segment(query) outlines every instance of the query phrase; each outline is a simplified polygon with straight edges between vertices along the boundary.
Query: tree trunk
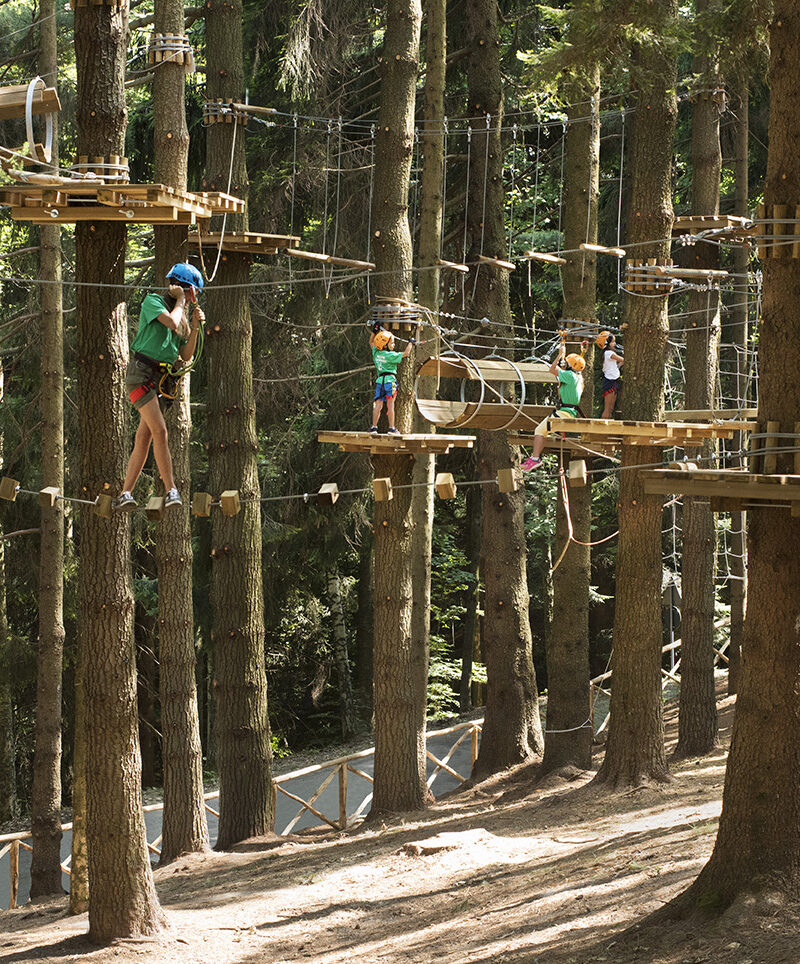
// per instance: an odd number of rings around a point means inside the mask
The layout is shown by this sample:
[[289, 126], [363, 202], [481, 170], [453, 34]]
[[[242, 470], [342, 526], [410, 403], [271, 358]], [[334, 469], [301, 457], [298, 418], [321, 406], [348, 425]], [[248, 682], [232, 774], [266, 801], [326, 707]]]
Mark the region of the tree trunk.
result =
[[[158, 567], [158, 624], [164, 811], [160, 863], [164, 864], [184, 853], [207, 850], [209, 839], [203, 795], [202, 758], [195, 677], [195, 651], [192, 590], [192, 546], [189, 508], [190, 492], [190, 445], [191, 427], [189, 376], [182, 379], [178, 397], [166, 414], [175, 481], [184, 502], [182, 509], [170, 509], [156, 528], [156, 555]], [[182, 63], [162, 63], [153, 76], [154, 160], [156, 182], [186, 191], [189, 139], [185, 107], [185, 71]], [[164, 284], [167, 272], [173, 264], [185, 258], [186, 227], [154, 227], [154, 272], [157, 284]], [[183, 0], [155, 0], [154, 32], [177, 36], [184, 33]]]
[[[89, 937], [97, 942], [158, 932], [165, 923], [155, 891], [147, 847], [141, 797], [141, 770], [136, 711], [136, 668], [133, 638], [133, 600], [130, 561], [130, 521], [124, 513], [107, 520], [84, 508], [81, 519], [79, 606], [84, 667], [87, 746], [87, 836], [90, 890]], [[83, 222], [76, 226], [76, 289], [80, 471], [84, 497], [91, 498], [122, 483], [128, 455], [127, 406], [123, 377], [128, 350], [124, 294], [126, 226], [118, 222]], [[77, 98], [78, 152], [89, 156], [123, 154], [126, 114], [124, 87], [127, 7], [91, 6], [75, 8], [75, 45], [78, 83]]]
[[[568, 764], [586, 769], [591, 766], [592, 727], [589, 685], [589, 596], [592, 554], [589, 545], [571, 544], [553, 575], [553, 619], [547, 647], [548, 694], [543, 769], [545, 773]], [[597, 243], [597, 209], [599, 192], [600, 106], [600, 67], [587, 65], [588, 81], [571, 83], [567, 88], [568, 103], [574, 103], [568, 120], [564, 180], [564, 249], [576, 250], [581, 242]], [[590, 319], [596, 316], [597, 255], [587, 253], [569, 256], [562, 271], [563, 313], [564, 319]], [[591, 484], [568, 489], [569, 509], [576, 541], [586, 543], [591, 542]], [[564, 500], [559, 488], [556, 519], [556, 554], [561, 554], [569, 535]], [[590, 342], [584, 373], [584, 410], [590, 412], [593, 401], [594, 342]], [[573, 118], [585, 118], [587, 101], [591, 104], [592, 123]], [[586, 0], [584, 16], [597, 6], [593, 0]], [[567, 349], [579, 352], [577, 343]]]
[[[420, 712], [421, 661], [412, 642], [412, 547], [411, 489], [396, 490], [392, 500], [375, 504], [374, 603], [374, 701], [375, 749], [374, 792], [371, 814], [423, 809], [427, 801], [424, 713]], [[376, 139], [373, 215], [378, 294], [411, 300], [412, 245], [408, 217], [408, 196], [413, 144], [415, 91], [418, 68], [421, 11], [420, 0], [387, 0], [386, 29], [383, 49], [379, 124]], [[396, 426], [403, 435], [411, 430], [413, 418], [411, 389], [412, 359], [408, 359], [399, 370], [399, 393], [396, 405]], [[395, 486], [411, 483], [414, 457], [377, 455], [372, 458], [375, 477], [390, 477]]]
[[[37, 702], [33, 777], [31, 795], [31, 827], [33, 842], [31, 865], [31, 898], [63, 892], [60, 862], [61, 828], [61, 733], [62, 665], [65, 634], [63, 617], [64, 530], [63, 501], [41, 509], [39, 608], [39, 635], [37, 659]], [[60, 229], [58, 225], [41, 225], [40, 230], [40, 270], [42, 279], [53, 283], [43, 285], [41, 291], [41, 334], [42, 486], [56, 486], [63, 493], [64, 473], [63, 424], [63, 326], [62, 322]], [[57, 75], [56, 0], [43, 0], [40, 12], [39, 74], [49, 78]], [[54, 118], [52, 163], [57, 166], [58, 114]]]
[[86, 714], [84, 693], [85, 655], [79, 650], [75, 672], [75, 717], [73, 751], [72, 806], [73, 816], [70, 875], [69, 912], [73, 915], [85, 913], [88, 909], [89, 903], [88, 859], [86, 829]]
[[[9, 635], [6, 600], [5, 565], [5, 543], [0, 539], [0, 823], [8, 821], [17, 816], [17, 800], [15, 760], [15, 748], [11, 691], [11, 661], [9, 651]], [[0, 358], [0, 403], [3, 399], [4, 389], [4, 377], [2, 363]], [[0, 430], [0, 467], [4, 467], [3, 436]]]
[[368, 719], [372, 714], [373, 694], [373, 536], [365, 532], [362, 536], [359, 553], [356, 626], [357, 682], [360, 699]]
[[[749, 549], [750, 600], [746, 619], [740, 682], [718, 834], [712, 857], [684, 898], [687, 904], [724, 908], [740, 893], [777, 888], [796, 898], [800, 892], [800, 766], [797, 749], [800, 739], [800, 715], [797, 710], [797, 694], [800, 687], [800, 649], [798, 645], [797, 602], [800, 591], [800, 518], [770, 506], [750, 510]], [[792, 432], [800, 417], [800, 381], [785, 376], [800, 365], [800, 321], [796, 308], [800, 291], [800, 261], [792, 259], [786, 248], [775, 247], [763, 263], [764, 279], [763, 323], [759, 326], [759, 431], [763, 432], [769, 419], [780, 423], [780, 431]], [[797, 100], [800, 95], [800, 11], [792, 0], [776, 0], [770, 32], [770, 97], [769, 148], [765, 200], [769, 211], [775, 203], [795, 206], [800, 198], [800, 159], [796, 147], [800, 134]], [[793, 454], [778, 456], [778, 473], [792, 472]]]
[[[705, 754], [718, 745], [718, 732], [714, 675], [714, 617], [716, 562], [716, 528], [714, 516], [707, 502], [688, 497], [684, 499], [683, 522], [681, 658], [681, 676], [678, 743], [675, 752], [677, 758]], [[696, 93], [692, 108], [692, 211], [697, 214], [718, 214], [719, 208], [721, 167], [720, 110], [711, 93], [719, 84], [718, 64], [711, 56], [695, 55], [694, 72], [700, 79], [701, 92]], [[714, 404], [720, 325], [720, 295], [717, 287], [706, 291], [691, 292], [687, 309], [697, 325], [686, 331], [686, 382], [685, 403], [686, 409], [710, 409]], [[693, 268], [720, 269], [719, 247], [710, 243], [700, 242], [693, 247]], [[711, 439], [696, 451], [704, 461], [714, 454], [716, 443]], [[697, 16], [706, 12], [709, 0], [697, 0]]]
[[[499, 468], [519, 467], [519, 453], [509, 445], [506, 432], [480, 431], [479, 436], [479, 470], [483, 485], [483, 517], [481, 567], [485, 589], [484, 605], [483, 652], [487, 673], [487, 694], [485, 720], [478, 757], [473, 768], [473, 779], [481, 779], [543, 751], [529, 617], [524, 520], [525, 491], [499, 494], [495, 482]], [[468, 62], [468, 116], [488, 118], [488, 124], [478, 120], [473, 131], [469, 189], [470, 205], [467, 215], [471, 244], [468, 260], [475, 263], [479, 254], [503, 259], [505, 252], [502, 125], [503, 106], [497, 13], [495, 0], [475, 0], [467, 6], [467, 37], [472, 49]], [[510, 313], [508, 272], [484, 263], [477, 271], [469, 314], [491, 318], [499, 335], [514, 333]]]
[[[732, 696], [738, 692], [741, 646], [747, 601], [746, 533], [747, 517], [746, 512], [733, 512], [731, 516], [731, 619], [729, 648], [728, 693]], [[747, 80], [743, 78], [737, 86], [738, 98], [735, 125], [735, 216], [749, 216], [749, 93]], [[736, 291], [735, 303], [731, 310], [731, 340], [740, 350], [735, 352], [735, 394], [740, 404], [746, 405], [747, 371], [748, 367], [747, 356], [743, 350], [748, 348], [749, 288], [745, 285]], [[747, 273], [749, 261], [749, 248], [739, 244], [734, 250], [734, 269], [738, 277]], [[743, 448], [743, 436], [737, 435], [733, 446], [738, 449]]]
[[[242, 840], [272, 831], [271, 747], [267, 700], [260, 499], [252, 374], [252, 326], [248, 296], [249, 258], [229, 252], [220, 262], [215, 286], [207, 297], [210, 324], [221, 328], [208, 338], [206, 353], [208, 376], [207, 414], [210, 488], [216, 497], [224, 490], [240, 490], [242, 511], [230, 518], [217, 511], [212, 514], [212, 545], [211, 598], [216, 700], [216, 754], [220, 783], [220, 819], [217, 849], [225, 849]], [[207, 52], [207, 97], [231, 102], [243, 99], [242, 0], [209, 0], [205, 8]], [[243, 127], [233, 124], [212, 124], [207, 130], [207, 190], [227, 190], [230, 169], [232, 194], [247, 199], [248, 187]], [[226, 230], [247, 230], [247, 217], [228, 215]]]
[[[436, 261], [440, 257], [443, 210], [444, 143], [443, 126], [446, 64], [446, 0], [426, 0], [426, 65], [424, 118], [422, 134], [423, 150], [419, 231], [418, 301], [436, 315], [438, 311], [440, 274]], [[412, 491], [412, 615], [411, 624], [415, 687], [417, 702], [418, 726], [425, 731], [427, 710], [427, 691], [430, 651], [431, 568], [434, 517], [435, 456], [420, 454], [415, 457], [412, 478], [415, 487]], [[434, 354], [437, 336], [432, 326], [424, 325], [418, 330], [422, 343], [416, 353], [416, 364], [420, 365]], [[426, 378], [419, 383], [420, 397], [435, 397], [434, 379]], [[432, 433], [435, 428], [415, 411], [414, 431]]]
[[327, 572], [327, 587], [330, 607], [334, 648], [334, 663], [336, 670], [342, 738], [346, 740], [355, 732], [355, 717], [352, 686], [348, 656], [347, 635], [341, 595], [341, 581], [337, 569], [332, 569]]
[[464, 636], [462, 648], [462, 659], [460, 685], [460, 712], [465, 713], [472, 709], [471, 688], [473, 660], [477, 633], [480, 624], [478, 616], [480, 601], [480, 562], [482, 519], [482, 494], [477, 486], [470, 486], [467, 491], [466, 501], [467, 507], [467, 518], [469, 522], [468, 535], [468, 569], [474, 581], [468, 591], [464, 621]]
[[[668, 779], [663, 739], [661, 672], [662, 625], [661, 618], [661, 546], [662, 498], [645, 494], [637, 465], [659, 462], [662, 452], [657, 448], [622, 445], [611, 717], [605, 758], [596, 780], [612, 787]], [[669, 239], [671, 235], [673, 216], [671, 193], [672, 149], [677, 114], [675, 54], [671, 47], [656, 45], [639, 49], [631, 70], [641, 86], [637, 92], [631, 149], [631, 192], [627, 244], [634, 244], [637, 258], [655, 258], [663, 264], [669, 256]], [[657, 420], [663, 410], [663, 387], [668, 334], [667, 298], [625, 297], [626, 345], [624, 416], [634, 420]], [[671, 27], [677, 14], [677, 0], [666, 0], [637, 24], [660, 37]]]

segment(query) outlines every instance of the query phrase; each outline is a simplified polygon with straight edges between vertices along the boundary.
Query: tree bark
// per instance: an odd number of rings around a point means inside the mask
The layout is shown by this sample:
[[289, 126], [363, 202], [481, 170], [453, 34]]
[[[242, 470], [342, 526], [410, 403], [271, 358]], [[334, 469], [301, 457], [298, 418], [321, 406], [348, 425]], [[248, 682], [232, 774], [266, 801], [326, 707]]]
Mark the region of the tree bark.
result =
[[[669, 777], [664, 752], [661, 677], [661, 589], [662, 571], [661, 544], [662, 498], [645, 494], [637, 466], [660, 461], [661, 449], [623, 445], [621, 463], [611, 716], [606, 754], [595, 781], [612, 787], [664, 780]], [[631, 191], [627, 243], [634, 244], [637, 258], [655, 258], [663, 264], [669, 256], [673, 213], [671, 195], [672, 149], [677, 113], [675, 92], [676, 60], [673, 47], [659, 44], [638, 49], [631, 69], [638, 84], [631, 148]], [[625, 297], [626, 345], [624, 416], [634, 420], [657, 420], [663, 410], [663, 387], [668, 334], [667, 299], [630, 296]], [[656, 8], [647, 5], [637, 23], [660, 38], [671, 28], [677, 15], [677, 0], [667, 0]]]
[[[17, 798], [15, 759], [15, 748], [10, 674], [11, 664], [9, 652], [9, 636], [6, 601], [5, 564], [5, 542], [0, 539], [0, 822], [6, 822], [16, 817], [18, 809]], [[1, 358], [0, 361], [0, 403], [4, 394], [4, 376]], [[3, 435], [0, 430], [0, 467], [4, 467]]]
[[462, 647], [462, 659], [460, 685], [460, 712], [467, 712], [472, 709], [471, 688], [473, 662], [476, 640], [480, 624], [478, 613], [480, 602], [480, 562], [482, 519], [482, 495], [477, 486], [473, 486], [468, 489], [466, 498], [468, 526], [468, 569], [474, 581], [468, 591], [464, 621], [464, 637]]
[[[421, 661], [412, 641], [412, 536], [411, 489], [396, 490], [392, 500], [375, 504], [374, 597], [374, 685], [375, 767], [371, 817], [381, 813], [422, 809], [427, 802], [424, 711], [420, 713]], [[378, 294], [411, 300], [412, 243], [408, 218], [408, 197], [413, 145], [414, 112], [421, 22], [421, 0], [387, 0], [385, 37], [381, 61], [381, 101], [375, 153], [375, 172], [372, 214]], [[396, 404], [396, 426], [403, 435], [409, 433], [413, 424], [412, 360], [408, 358], [399, 369], [399, 392]], [[390, 477], [394, 485], [411, 483], [414, 457], [375, 455], [372, 460], [375, 477]]]
[[[592, 552], [588, 545], [571, 544], [553, 575], [553, 618], [547, 646], [547, 669], [548, 691], [543, 772], [567, 765], [590, 768], [593, 732], [589, 680], [589, 598]], [[568, 103], [577, 105], [569, 110], [564, 177], [564, 249], [576, 250], [581, 242], [597, 243], [598, 229], [600, 126], [600, 66], [586, 64], [586, 79], [567, 84]], [[596, 314], [597, 256], [589, 253], [570, 255], [562, 271], [563, 315], [565, 319], [593, 319]], [[591, 543], [591, 483], [568, 490], [569, 509], [576, 541]], [[559, 487], [556, 518], [556, 554], [560, 554], [569, 537], [565, 503]], [[590, 342], [584, 373], [584, 410], [590, 412], [593, 401], [594, 342]], [[589, 16], [596, 7], [594, 0], [575, 5], [577, 15]], [[585, 118], [588, 101], [591, 105], [591, 123], [574, 118]], [[580, 351], [575, 342], [567, 350]]]
[[[96, 942], [155, 933], [166, 924], [155, 891], [147, 847], [141, 797], [141, 764], [137, 726], [135, 649], [133, 643], [133, 600], [130, 561], [130, 521], [124, 513], [107, 520], [86, 509], [82, 512], [79, 603], [84, 672], [87, 744], [87, 836], [90, 890], [89, 937]], [[128, 454], [127, 401], [123, 384], [128, 348], [123, 285], [127, 227], [119, 222], [83, 222], [76, 226], [76, 286], [80, 472], [84, 495], [91, 498], [122, 483]], [[78, 152], [88, 155], [123, 155], [126, 113], [124, 85], [127, 7], [89, 6], [75, 9], [75, 45], [78, 83], [77, 100]]]
[[[217, 511], [212, 515], [212, 545], [211, 598], [216, 700], [216, 753], [220, 784], [220, 819], [217, 849], [225, 849], [242, 840], [272, 831], [271, 749], [265, 668], [265, 642], [260, 499], [252, 374], [252, 325], [248, 296], [249, 258], [228, 252], [207, 298], [209, 322], [221, 329], [208, 338], [206, 349], [208, 376], [207, 414], [210, 488], [217, 497], [221, 491], [239, 489], [242, 511], [230, 518]], [[240, 0], [209, 0], [205, 9], [206, 22], [208, 97], [237, 102], [243, 98], [242, 7]], [[248, 185], [243, 128], [233, 124], [212, 124], [206, 131], [207, 159], [206, 189], [226, 191], [231, 170], [231, 193], [247, 199]], [[227, 216], [227, 230], [247, 230], [247, 216]]]
[[[60, 862], [61, 828], [61, 721], [63, 648], [65, 636], [63, 617], [64, 532], [63, 501], [41, 509], [39, 605], [39, 635], [37, 659], [37, 702], [33, 776], [31, 795], [31, 827], [33, 842], [31, 865], [31, 898], [63, 892]], [[64, 473], [63, 424], [63, 326], [62, 322], [60, 229], [58, 225], [41, 225], [40, 230], [40, 270], [42, 279], [54, 283], [42, 285], [41, 293], [41, 338], [42, 484], [63, 490]], [[40, 10], [40, 41], [39, 72], [48, 79], [58, 74], [55, 0], [43, 0]], [[58, 114], [53, 117], [53, 164], [58, 165]]]
[[[158, 624], [164, 811], [160, 863], [164, 864], [184, 853], [202, 851], [210, 846], [203, 795], [202, 759], [195, 675], [195, 651], [192, 588], [192, 546], [189, 508], [190, 492], [190, 448], [191, 426], [189, 375], [182, 379], [177, 398], [166, 414], [175, 481], [184, 502], [183, 508], [167, 511], [156, 529], [156, 556], [158, 567]], [[184, 64], [163, 62], [153, 76], [154, 160], [156, 181], [185, 192], [187, 185], [189, 134], [186, 121]], [[154, 227], [154, 275], [160, 285], [173, 264], [184, 259], [187, 231], [185, 227]], [[155, 0], [154, 31], [168, 35], [181, 35], [184, 31], [183, 0]]]
[[[747, 512], [733, 512], [731, 516], [731, 617], [728, 678], [728, 694], [737, 694], [740, 669], [741, 646], [747, 602], [746, 532], [747, 528]], [[735, 216], [749, 216], [749, 92], [747, 79], [743, 78], [736, 87], [738, 93], [735, 125]], [[731, 309], [731, 341], [739, 350], [735, 351], [735, 393], [741, 404], [747, 404], [744, 396], [747, 386], [747, 356], [744, 351], [748, 346], [749, 290], [746, 285], [736, 292], [735, 305]], [[747, 273], [750, 251], [741, 244], [734, 249], [734, 269], [738, 277]], [[743, 437], [739, 435], [734, 447], [743, 448]]]
[[[797, 602], [800, 591], [800, 519], [772, 507], [751, 509], [748, 538], [751, 593], [746, 617], [741, 675], [718, 834], [710, 860], [684, 898], [684, 903], [724, 909], [739, 893], [778, 888], [796, 898], [800, 890], [800, 766], [797, 749], [800, 739], [800, 716], [796, 707], [800, 680], [800, 648], [798, 644]], [[800, 319], [795, 309], [800, 295], [800, 262], [791, 258], [786, 248], [774, 248], [771, 256], [763, 261], [764, 283], [763, 321], [759, 328], [759, 431], [764, 431], [768, 420], [780, 422], [780, 431], [791, 432], [800, 418], [800, 381], [785, 376], [800, 365]], [[800, 115], [797, 110], [800, 85], [797, 64], [800, 57], [800, 11], [791, 0], [776, 0], [770, 31], [770, 98], [769, 147], [765, 199], [769, 211], [774, 204], [797, 205], [800, 198], [800, 159], [796, 147], [800, 133]], [[793, 454], [778, 456], [778, 473], [791, 472]]]
[[69, 911], [73, 915], [84, 913], [88, 910], [89, 900], [88, 855], [86, 829], [86, 714], [84, 692], [85, 654], [79, 646], [75, 674], [75, 688], [74, 692], [75, 714], [73, 749], [72, 807], [73, 817], [70, 874]]
[[[675, 753], [678, 758], [705, 754], [718, 745], [718, 731], [714, 674], [714, 621], [716, 558], [716, 528], [714, 516], [707, 502], [686, 496], [683, 513], [681, 671], [679, 715], [679, 735]], [[698, 214], [718, 214], [722, 161], [720, 139], [720, 110], [712, 95], [719, 82], [718, 63], [712, 54], [695, 54], [693, 69], [703, 89], [695, 95], [692, 110], [692, 211]], [[714, 406], [720, 327], [720, 295], [717, 287], [705, 292], [691, 292], [687, 308], [695, 325], [686, 331], [686, 380], [685, 403], [687, 409], [708, 409]], [[710, 243], [700, 242], [694, 246], [693, 268], [720, 269], [719, 247]], [[716, 446], [712, 439], [696, 450], [704, 461], [714, 454]], [[696, 0], [697, 16], [707, 12], [708, 0]]]
[[[509, 445], [506, 432], [480, 431], [479, 436], [479, 470], [483, 485], [483, 517], [481, 567], [485, 589], [484, 604], [483, 649], [487, 675], [487, 694], [485, 718], [478, 757], [473, 768], [472, 779], [481, 779], [542, 752], [543, 742], [532, 653], [524, 525], [524, 491], [498, 493], [495, 482], [499, 468], [519, 467], [519, 453]], [[468, 115], [489, 119], [477, 123], [473, 132], [469, 192], [471, 201], [467, 216], [471, 243], [468, 261], [475, 262], [479, 253], [502, 259], [505, 253], [502, 126], [503, 103], [497, 10], [494, 0], [475, 0], [467, 6], [466, 29], [472, 52], [468, 60]], [[491, 318], [499, 334], [514, 333], [510, 313], [508, 272], [485, 263], [476, 270], [470, 313]]]
[[355, 716], [352, 685], [348, 656], [347, 637], [341, 594], [341, 582], [338, 570], [332, 569], [327, 572], [327, 587], [330, 607], [334, 648], [334, 663], [336, 671], [342, 739], [347, 740], [355, 732]]
[[[423, 152], [420, 195], [418, 299], [420, 303], [436, 314], [439, 307], [440, 270], [435, 263], [440, 256], [443, 211], [444, 141], [443, 129], [446, 62], [446, 0], [426, 0], [426, 65], [422, 135]], [[435, 456], [420, 454], [415, 457], [412, 478], [415, 487], [412, 491], [412, 638], [415, 687], [417, 698], [418, 725], [425, 731], [427, 710], [427, 691], [430, 651], [431, 568], [434, 507]], [[435, 330], [428, 324], [418, 329], [422, 343], [416, 352], [416, 364], [421, 365], [434, 353], [437, 337]], [[414, 431], [433, 433], [436, 428], [414, 411]], [[426, 378], [419, 383], [420, 397], [435, 397], [434, 380]]]

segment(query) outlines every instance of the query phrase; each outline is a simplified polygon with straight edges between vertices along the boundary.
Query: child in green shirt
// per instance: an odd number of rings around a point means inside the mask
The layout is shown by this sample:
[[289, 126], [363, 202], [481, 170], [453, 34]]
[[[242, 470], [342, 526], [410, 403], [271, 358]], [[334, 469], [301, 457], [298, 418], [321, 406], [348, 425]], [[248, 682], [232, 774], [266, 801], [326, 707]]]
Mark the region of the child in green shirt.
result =
[[408, 356], [415, 341], [411, 338], [403, 352], [394, 351], [395, 340], [393, 335], [376, 325], [377, 330], [373, 330], [370, 338], [373, 360], [376, 367], [377, 374], [372, 417], [372, 424], [369, 430], [370, 434], [377, 434], [380, 415], [385, 401], [388, 424], [388, 434], [400, 434], [395, 426], [394, 404], [397, 392], [396, 370], [402, 359]]
[[[165, 296], [155, 293], [148, 294], [142, 303], [137, 334], [131, 346], [131, 354], [125, 379], [130, 401], [139, 412], [140, 420], [121, 493], [114, 501], [115, 510], [131, 511], [138, 506], [131, 492], [145, 464], [152, 443], [156, 464], [166, 490], [165, 507], [180, 506], [182, 502], [174, 481], [172, 462], [168, 446], [167, 427], [159, 404], [164, 378], [168, 376], [167, 366], [172, 366], [179, 358], [187, 364], [194, 355], [199, 326], [206, 320], [204, 314], [197, 304], [197, 294], [203, 287], [203, 276], [194, 266], [184, 263], [173, 266], [166, 278], [170, 283], [169, 293]], [[194, 305], [190, 322], [183, 316], [190, 305]]]
[[560, 418], [578, 418], [580, 414], [579, 406], [584, 386], [582, 373], [586, 363], [583, 355], [575, 354], [566, 355], [565, 344], [562, 342], [558, 355], [550, 367], [550, 372], [558, 378], [560, 403], [553, 413], [537, 425], [532, 450], [532, 456], [522, 462], [523, 470], [535, 469], [541, 466], [541, 457], [547, 435], [547, 425], [549, 418], [554, 416]]

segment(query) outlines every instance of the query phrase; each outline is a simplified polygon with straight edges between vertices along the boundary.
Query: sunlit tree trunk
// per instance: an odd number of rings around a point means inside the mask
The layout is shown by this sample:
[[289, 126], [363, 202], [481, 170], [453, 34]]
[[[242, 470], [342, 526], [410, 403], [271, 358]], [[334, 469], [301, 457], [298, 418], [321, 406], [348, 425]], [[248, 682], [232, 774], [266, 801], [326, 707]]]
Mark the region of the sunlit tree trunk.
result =
[[[87, 745], [87, 836], [90, 890], [89, 937], [96, 942], [155, 933], [166, 923], [156, 895], [147, 846], [141, 796], [141, 771], [136, 708], [136, 667], [133, 637], [133, 601], [130, 555], [130, 519], [123, 513], [106, 520], [85, 507], [81, 517], [80, 562], [80, 646], [83, 652]], [[115, 491], [122, 483], [128, 456], [128, 402], [123, 385], [128, 349], [124, 288], [126, 228], [122, 222], [99, 222], [76, 225], [76, 290], [80, 474], [84, 495], [93, 498], [110, 486]], [[91, 156], [123, 155], [127, 114], [124, 89], [127, 7], [94, 5], [75, 8], [78, 152]]]
[[[487, 696], [485, 718], [478, 758], [473, 769], [473, 778], [480, 779], [542, 752], [543, 744], [530, 632], [524, 523], [525, 492], [500, 493], [495, 483], [498, 470], [519, 465], [519, 452], [508, 444], [506, 432], [479, 432], [479, 471], [483, 486], [481, 573], [484, 585], [483, 655], [487, 671]], [[479, 254], [502, 258], [505, 253], [502, 126], [503, 101], [497, 9], [494, 0], [474, 0], [466, 8], [467, 37], [473, 51], [468, 58], [468, 116], [490, 119], [476, 123], [473, 135], [468, 228], [472, 241], [467, 261], [476, 262]], [[473, 316], [490, 318], [499, 334], [512, 334], [508, 271], [485, 263], [471, 273], [468, 281], [472, 294], [470, 311]]]
[[[645, 494], [638, 466], [659, 460], [660, 450], [650, 447], [623, 445], [621, 459], [611, 715], [606, 754], [596, 781], [614, 787], [667, 779], [662, 708], [661, 671], [662, 628], [661, 617], [662, 556], [661, 551], [662, 498]], [[663, 264], [669, 256], [673, 216], [671, 174], [676, 113], [676, 55], [672, 46], [655, 43], [638, 49], [631, 71], [637, 85], [630, 160], [631, 184], [627, 240], [638, 258], [655, 258]], [[663, 411], [663, 388], [668, 335], [667, 299], [626, 296], [625, 391], [622, 410], [626, 419], [656, 421]], [[667, 0], [656, 7], [648, 4], [637, 21], [638, 27], [651, 29], [659, 39], [671, 29], [677, 15], [677, 0]]]

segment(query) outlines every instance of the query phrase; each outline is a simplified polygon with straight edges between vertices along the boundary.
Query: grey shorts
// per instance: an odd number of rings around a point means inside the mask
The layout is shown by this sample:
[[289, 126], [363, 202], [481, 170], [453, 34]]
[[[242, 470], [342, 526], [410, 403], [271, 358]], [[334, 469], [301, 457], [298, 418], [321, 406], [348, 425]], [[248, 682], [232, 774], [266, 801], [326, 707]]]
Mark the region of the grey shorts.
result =
[[125, 385], [131, 402], [137, 410], [157, 396], [158, 372], [149, 365], [132, 356], [128, 364], [125, 377]]

